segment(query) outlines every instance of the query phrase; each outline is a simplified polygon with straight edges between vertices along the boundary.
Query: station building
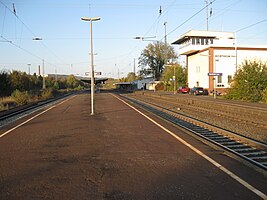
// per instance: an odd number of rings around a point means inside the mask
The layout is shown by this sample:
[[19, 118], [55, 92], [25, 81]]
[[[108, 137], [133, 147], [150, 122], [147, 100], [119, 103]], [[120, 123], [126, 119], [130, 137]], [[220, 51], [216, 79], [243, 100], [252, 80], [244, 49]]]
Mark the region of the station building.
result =
[[235, 34], [234, 32], [225, 32], [201, 31], [191, 30], [181, 36], [171, 44], [179, 45], [179, 55], [186, 55], [186, 65], [187, 83], [190, 88], [197, 86], [202, 87], [211, 91], [214, 89], [220, 92], [222, 92], [229, 87], [235, 73], [243, 62], [246, 60], [260, 60], [264, 62], [267, 61], [267, 46], [263, 47], [255, 46], [243, 46], [237, 45]]

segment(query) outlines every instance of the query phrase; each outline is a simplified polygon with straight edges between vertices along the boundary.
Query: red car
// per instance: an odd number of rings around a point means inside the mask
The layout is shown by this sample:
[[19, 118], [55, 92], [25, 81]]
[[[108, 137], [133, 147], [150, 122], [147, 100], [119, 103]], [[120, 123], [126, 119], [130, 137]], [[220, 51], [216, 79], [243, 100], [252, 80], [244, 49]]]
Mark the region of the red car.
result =
[[180, 93], [189, 93], [190, 89], [188, 87], [182, 86], [178, 88], [177, 92]]

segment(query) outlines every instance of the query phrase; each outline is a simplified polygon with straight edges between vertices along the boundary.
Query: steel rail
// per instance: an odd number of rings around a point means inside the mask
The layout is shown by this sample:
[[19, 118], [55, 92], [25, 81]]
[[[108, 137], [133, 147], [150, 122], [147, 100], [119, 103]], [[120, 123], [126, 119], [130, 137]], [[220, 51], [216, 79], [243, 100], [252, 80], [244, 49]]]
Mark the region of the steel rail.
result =
[[65, 98], [71, 95], [72, 94], [68, 94], [55, 98], [43, 101], [38, 102], [28, 106], [22, 108], [17, 110], [18, 109], [12, 110], [14, 111], [10, 110], [10, 112], [2, 116], [0, 116], [0, 121], [3, 121], [9, 119], [9, 118], [17, 116], [17, 115], [25, 113], [29, 111], [34, 110], [38, 108], [40, 108], [49, 104]]
[[227, 108], [223, 107], [220, 103], [215, 103], [217, 104], [215, 107], [214, 103], [212, 104], [206, 103], [208, 102], [203, 103], [204, 101], [201, 103], [198, 101], [200, 100], [196, 101], [193, 99], [186, 99], [186, 101], [180, 100], [182, 99], [163, 97], [162, 95], [159, 99], [154, 95], [143, 95], [145, 96], [136, 95], [142, 99], [147, 98], [145, 99], [149, 99], [154, 102], [158, 101], [161, 103], [165, 102], [169, 107], [173, 107], [173, 108], [177, 107], [182, 109], [183, 110], [192, 110], [204, 113], [207, 113], [218, 116], [226, 117], [233, 120], [237, 121], [241, 121], [245, 123], [249, 123], [255, 125], [259, 127], [266, 127], [266, 122], [267, 118], [263, 116], [267, 116], [267, 109], [266, 111], [266, 115], [260, 115], [255, 111], [253, 111], [254, 114], [245, 111], [241, 111], [239, 112], [236, 107]]
[[176, 112], [155, 104], [142, 100], [131, 97], [121, 96], [125, 99], [146, 110], [147, 110], [156, 115], [200, 137], [236, 155], [241, 158], [246, 160], [251, 163], [267, 171], [267, 144], [245, 137], [238, 134], [221, 128], [182, 114]]
[[[217, 98], [215, 102], [212, 98], [212, 100], [206, 96], [200, 96], [196, 98], [200, 102], [208, 102], [212, 104], [218, 104], [219, 101], [220, 105], [224, 105], [232, 107], [238, 107], [242, 109], [242, 108], [255, 110], [255, 109], [259, 111], [267, 112], [267, 105], [266, 107], [262, 107], [250, 105], [242, 105], [237, 102], [235, 104], [233, 100], [232, 104], [231, 102], [226, 102], [222, 100], [218, 99]], [[173, 93], [168, 94], [170, 95], [164, 93], [144, 92], [142, 92], [142, 94], [144, 94], [148, 96], [159, 96], [164, 97], [162, 96], [170, 97], [171, 95], [172, 99], [173, 97], [177, 97], [181, 98], [188, 100], [192, 100], [192, 95], [179, 94], [175, 96], [173, 96]], [[140, 95], [140, 92], [139, 92], [134, 93]]]
[[264, 108], [264, 104], [260, 106], [246, 105], [240, 104], [232, 102], [226, 102], [222, 100], [218, 99], [215, 101], [207, 97], [202, 97], [200, 96], [196, 97], [189, 95], [171, 95], [163, 94], [159, 93], [159, 94], [155, 93], [145, 92], [143, 93], [138, 92], [134, 93], [134, 94], [139, 96], [155, 98], [159, 98], [168, 100], [173, 101], [177, 101], [180, 103], [188, 103], [193, 105], [197, 105], [213, 107], [220, 110], [226, 109], [228, 111], [227, 112], [239, 114], [237, 113], [240, 111], [249, 115], [254, 114], [252, 115], [259, 114], [263, 114], [267, 117], [267, 106], [265, 107]]

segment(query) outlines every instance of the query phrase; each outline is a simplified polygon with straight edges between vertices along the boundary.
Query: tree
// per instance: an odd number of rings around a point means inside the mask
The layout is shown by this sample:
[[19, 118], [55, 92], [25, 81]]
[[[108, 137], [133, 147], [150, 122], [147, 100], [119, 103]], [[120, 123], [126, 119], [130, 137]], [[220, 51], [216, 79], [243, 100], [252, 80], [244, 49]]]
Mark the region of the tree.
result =
[[40, 76], [38, 77], [35, 72], [31, 77], [30, 75], [31, 89], [31, 90], [38, 91], [42, 88], [42, 77]]
[[17, 88], [20, 91], [25, 91], [29, 90], [30, 83], [29, 76], [24, 72], [17, 71], [13, 71], [10, 75], [9, 78], [10, 76], [10, 82], [12, 87], [12, 91], [16, 90]]
[[256, 60], [252, 61], [245, 60], [241, 67], [236, 73], [232, 82], [231, 87], [228, 91], [226, 98], [233, 99], [237, 99], [256, 102], [262, 101], [264, 99], [264, 95], [267, 87], [267, 63], [264, 63]]
[[172, 86], [168, 89], [173, 90], [173, 81], [169, 81], [173, 79], [173, 76], [175, 76], [175, 82], [176, 86], [182, 86], [186, 84], [186, 75], [185, 68], [184, 68], [178, 64], [173, 64], [169, 65], [166, 65], [168, 66], [164, 69], [161, 80], [165, 85], [165, 86], [169, 85]]
[[28, 91], [24, 91], [22, 92], [16, 89], [17, 90], [13, 91], [11, 95], [12, 97], [18, 105], [22, 105], [27, 104], [28, 100], [29, 100], [30, 96], [28, 93]]
[[174, 48], [169, 45], [164, 45], [166, 44], [162, 42], [158, 42], [156, 43], [152, 43], [148, 44], [142, 52], [140, 57], [139, 58], [139, 65], [141, 68], [140, 72], [139, 70], [140, 75], [147, 75], [153, 73], [154, 76], [156, 80], [160, 80], [161, 75], [164, 69], [164, 63], [167, 63], [167, 60], [172, 60], [177, 58], [178, 57], [175, 51], [174, 52]]
[[131, 73], [128, 73], [126, 80], [128, 82], [132, 82], [136, 80], [137, 78], [137, 77], [134, 72], [129, 72]]
[[127, 77], [120, 78], [119, 81], [120, 82], [132, 82], [138, 79], [138, 77], [133, 73], [135, 72], [129, 72], [127, 76]]
[[72, 89], [78, 87], [79, 83], [75, 77], [74, 75], [69, 75], [67, 78], [66, 82], [69, 89], [70, 88]]
[[0, 97], [2, 97], [2, 98], [6, 96], [9, 96], [11, 93], [11, 88], [10, 84], [9, 77], [8, 73], [3, 71], [3, 72], [0, 73]]

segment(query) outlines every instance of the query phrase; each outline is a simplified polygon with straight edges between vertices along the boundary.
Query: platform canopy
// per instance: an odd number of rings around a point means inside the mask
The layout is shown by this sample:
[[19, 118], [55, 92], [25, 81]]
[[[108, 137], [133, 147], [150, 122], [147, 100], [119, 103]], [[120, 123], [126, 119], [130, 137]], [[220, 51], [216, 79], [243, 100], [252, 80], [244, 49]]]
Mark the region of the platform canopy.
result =
[[[96, 78], [94, 80], [96, 85], [97, 84], [105, 84], [105, 82], [109, 79], [107, 78]], [[77, 78], [82, 81], [90, 84], [91, 82], [91, 78], [81, 77]]]

